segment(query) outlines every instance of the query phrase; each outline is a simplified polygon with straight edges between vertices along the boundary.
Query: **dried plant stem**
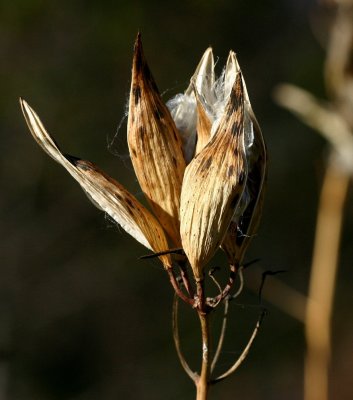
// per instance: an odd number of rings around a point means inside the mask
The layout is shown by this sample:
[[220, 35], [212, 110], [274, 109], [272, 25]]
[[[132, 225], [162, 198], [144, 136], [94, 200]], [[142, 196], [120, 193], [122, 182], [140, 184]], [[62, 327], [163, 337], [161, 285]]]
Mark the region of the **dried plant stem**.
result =
[[210, 380], [210, 346], [211, 342], [210, 338], [209, 319], [209, 314], [208, 314], [199, 310], [198, 314], [200, 322], [201, 327], [202, 341], [202, 357], [201, 372], [196, 384], [197, 391], [197, 395], [196, 400], [207, 400], [208, 396]]
[[214, 298], [214, 300], [211, 305], [212, 307], [216, 307], [221, 301], [227, 297], [233, 286], [237, 272], [238, 268], [236, 265], [231, 264], [230, 267], [230, 273], [228, 282], [224, 288], [219, 295]]
[[306, 311], [306, 322], [305, 327], [306, 331], [307, 351], [305, 365], [304, 400], [328, 400], [328, 369], [331, 351], [330, 344], [330, 329], [335, 282], [338, 263], [338, 255], [344, 204], [348, 188], [349, 176], [338, 169], [333, 163], [329, 163], [324, 179], [320, 200], [317, 223], [309, 291], [309, 299]]
[[211, 351], [211, 343], [209, 323], [209, 312], [210, 310], [206, 303], [204, 280], [199, 278], [196, 282], [197, 306], [197, 311], [200, 323], [202, 343], [202, 360], [201, 364], [200, 375], [197, 377], [196, 384], [197, 393], [196, 400], [207, 400], [208, 396], [210, 380], [211, 364], [211, 359], [210, 355]]
[[190, 284], [190, 280], [188, 274], [186, 265], [186, 261], [185, 259], [181, 259], [178, 264], [180, 269], [182, 281], [183, 281], [183, 284], [190, 298], [193, 298], [194, 296], [194, 291], [192, 285]]
[[222, 350], [226, 331], [228, 318], [229, 302], [231, 300], [239, 296], [241, 293], [243, 289], [244, 282], [243, 273], [243, 267], [241, 266], [238, 270], [238, 272], [240, 283], [239, 287], [235, 294], [231, 296], [227, 296], [224, 300], [224, 309], [221, 330], [216, 350], [212, 361], [211, 368], [211, 373], [213, 372], [217, 363]]
[[170, 281], [176, 294], [184, 301], [188, 304], [192, 305], [193, 307], [194, 303], [194, 300], [190, 298], [186, 295], [184, 293], [179, 286], [173, 270], [172, 268], [167, 269], [167, 270]]
[[223, 380], [229, 376], [236, 371], [246, 358], [255, 339], [257, 335], [264, 317], [265, 317], [267, 311], [263, 310], [262, 311], [257, 322], [254, 330], [246, 346], [240, 356], [234, 364], [224, 373], [212, 381], [211, 383], [214, 384]]
[[178, 307], [179, 309], [178, 300], [179, 298], [177, 294], [174, 295], [173, 306], [173, 316], [172, 320], [173, 326], [173, 336], [176, 349], [179, 360], [183, 368], [189, 377], [195, 382], [196, 382], [196, 380], [197, 374], [193, 372], [186, 361], [181, 349], [180, 342], [179, 334], [178, 315]]
[[228, 317], [229, 301], [227, 297], [224, 301], [224, 310], [222, 324], [220, 335], [218, 343], [217, 348], [214, 355], [211, 366], [211, 372], [213, 372], [219, 358], [223, 346], [226, 330]]

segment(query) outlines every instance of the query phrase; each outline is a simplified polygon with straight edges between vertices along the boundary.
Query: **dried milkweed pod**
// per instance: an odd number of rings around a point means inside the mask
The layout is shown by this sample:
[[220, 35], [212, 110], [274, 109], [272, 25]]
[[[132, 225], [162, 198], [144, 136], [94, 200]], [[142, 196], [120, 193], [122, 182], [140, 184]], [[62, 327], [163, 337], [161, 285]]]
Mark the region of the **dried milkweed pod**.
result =
[[[244, 79], [243, 78], [244, 96], [244, 134], [246, 154], [248, 165], [248, 179], [241, 200], [232, 220], [222, 244], [222, 247], [226, 254], [230, 264], [237, 266], [242, 263], [246, 251], [258, 228], [262, 212], [264, 196], [264, 191], [267, 172], [267, 156], [266, 147], [260, 127], [253, 112]], [[240, 70], [238, 62], [234, 54], [228, 58], [227, 67], [228, 71], [235, 73]]]
[[186, 168], [181, 195], [181, 235], [183, 247], [192, 267], [196, 279], [201, 279], [204, 267], [220, 245], [243, 192], [247, 176], [247, 164], [244, 145], [244, 110], [243, 87], [241, 73], [239, 72], [236, 77], [226, 106], [215, 133], [211, 140]]
[[[92, 163], [75, 157], [63, 154], [54, 140], [45, 129], [40, 119], [30, 106], [23, 99], [19, 99], [25, 119], [32, 135], [37, 142], [47, 154], [64, 167], [81, 186], [89, 198], [96, 206], [104, 211], [138, 241], [145, 246], [155, 252], [159, 252], [165, 250], [168, 245], [163, 229], [158, 222], [144, 206], [120, 184], [102, 171]], [[169, 255], [160, 255], [160, 259], [166, 268], [171, 268], [171, 261]]]
[[254, 136], [253, 143], [251, 147], [251, 151], [248, 150], [249, 157], [248, 170], [248, 177], [246, 186], [241, 201], [242, 204], [234, 215], [222, 244], [222, 247], [226, 254], [229, 262], [232, 265], [239, 266], [242, 262], [246, 251], [251, 241], [258, 229], [262, 212], [265, 189], [265, 183], [267, 172], [267, 167], [266, 148], [260, 128], [256, 120], [253, 120]]
[[182, 138], [183, 144], [184, 156], [187, 164], [191, 161], [195, 154], [195, 149], [197, 154], [206, 143], [209, 139], [209, 134], [206, 136], [201, 134], [202, 137], [200, 141], [199, 124], [199, 114], [196, 110], [201, 106], [200, 102], [204, 98], [214, 102], [215, 98], [214, 89], [215, 84], [214, 61], [213, 52], [210, 46], [203, 55], [192, 77], [189, 85], [183, 94], [179, 94], [168, 101], [167, 105], [169, 109]]
[[179, 220], [180, 196], [182, 181], [185, 168], [181, 139], [168, 109], [163, 102], [161, 98], [144, 56], [140, 36], [139, 34], [135, 44], [129, 107], [128, 128], [128, 141], [131, 159], [140, 185], [150, 205], [161, 224], [176, 246], [180, 246]]

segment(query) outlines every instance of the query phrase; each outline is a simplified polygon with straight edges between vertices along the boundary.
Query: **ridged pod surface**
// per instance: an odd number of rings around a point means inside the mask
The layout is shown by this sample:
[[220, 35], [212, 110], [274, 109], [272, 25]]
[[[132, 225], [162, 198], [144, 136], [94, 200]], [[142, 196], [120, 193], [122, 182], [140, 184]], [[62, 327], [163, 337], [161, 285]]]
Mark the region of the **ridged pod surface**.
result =
[[232, 221], [222, 244], [222, 247], [226, 254], [230, 264], [239, 266], [242, 262], [246, 251], [250, 243], [258, 229], [261, 217], [264, 199], [265, 189], [265, 184], [267, 173], [267, 160], [266, 149], [261, 130], [251, 110], [248, 117], [252, 120], [254, 135], [254, 140], [248, 159], [248, 177], [245, 189], [248, 197], [248, 202], [240, 217]]
[[183, 182], [181, 197], [181, 236], [183, 248], [190, 262], [196, 280], [202, 279], [204, 266], [214, 254], [222, 242], [243, 192], [247, 177], [247, 164], [244, 145], [244, 106], [242, 77], [240, 71], [236, 78], [221, 120], [213, 137], [197, 156], [191, 162], [186, 169]]
[[[138, 241], [154, 252], [160, 252], [165, 250], [168, 246], [166, 237], [162, 228], [158, 222], [144, 206], [119, 183], [110, 177], [92, 163], [75, 157], [63, 154], [54, 140], [45, 129], [40, 119], [30, 106], [21, 98], [20, 102], [24, 116], [30, 131], [33, 137], [46, 153], [65, 168], [70, 174], [80, 185], [90, 199], [96, 206], [104, 211]], [[171, 267], [171, 261], [169, 255], [163, 255], [159, 257], [166, 269]]]
[[157, 87], [144, 57], [140, 36], [139, 34], [135, 44], [132, 74], [132, 78], [129, 107], [128, 126], [128, 142], [131, 158], [138, 181], [155, 215], [176, 246], [180, 246], [179, 217], [181, 188], [185, 166], [181, 139], [170, 113], [161, 98]]

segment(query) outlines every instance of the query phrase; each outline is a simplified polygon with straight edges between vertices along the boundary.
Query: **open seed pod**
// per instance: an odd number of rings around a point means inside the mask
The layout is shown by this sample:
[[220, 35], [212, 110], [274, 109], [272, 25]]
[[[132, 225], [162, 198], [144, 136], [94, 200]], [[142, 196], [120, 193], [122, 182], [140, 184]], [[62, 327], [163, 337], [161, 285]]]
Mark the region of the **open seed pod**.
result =
[[176, 247], [180, 246], [179, 220], [180, 198], [181, 188], [185, 165], [181, 139], [168, 109], [162, 101], [157, 87], [144, 57], [140, 36], [138, 35], [135, 45], [133, 64], [131, 89], [129, 106], [128, 127], [128, 142], [131, 158], [138, 181], [154, 213]]
[[181, 233], [182, 245], [191, 265], [196, 279], [202, 279], [204, 265], [208, 262], [222, 242], [243, 192], [247, 177], [247, 164], [244, 143], [244, 109], [243, 86], [241, 73], [238, 73], [230, 94], [229, 99], [217, 129], [213, 137], [197, 156], [193, 159], [186, 169], [183, 182], [181, 197]]

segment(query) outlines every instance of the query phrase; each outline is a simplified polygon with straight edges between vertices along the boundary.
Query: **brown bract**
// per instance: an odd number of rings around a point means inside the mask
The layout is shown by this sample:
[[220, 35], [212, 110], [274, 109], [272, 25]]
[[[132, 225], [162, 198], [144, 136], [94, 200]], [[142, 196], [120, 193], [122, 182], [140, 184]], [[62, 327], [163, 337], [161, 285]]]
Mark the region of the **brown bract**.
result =
[[144, 57], [140, 36], [139, 34], [135, 45], [129, 108], [128, 129], [128, 143], [132, 162], [140, 185], [157, 218], [173, 242], [174, 246], [180, 246], [179, 220], [180, 198], [181, 188], [185, 166], [181, 139], [169, 111], [162, 100], [157, 87]]
[[203, 268], [213, 255], [222, 242], [231, 221], [232, 217], [242, 195], [247, 177], [247, 164], [244, 145], [244, 109], [243, 86], [241, 73], [238, 73], [225, 110], [215, 134], [211, 140], [186, 168], [181, 195], [181, 235], [183, 247], [192, 267], [196, 280], [202, 279]]

